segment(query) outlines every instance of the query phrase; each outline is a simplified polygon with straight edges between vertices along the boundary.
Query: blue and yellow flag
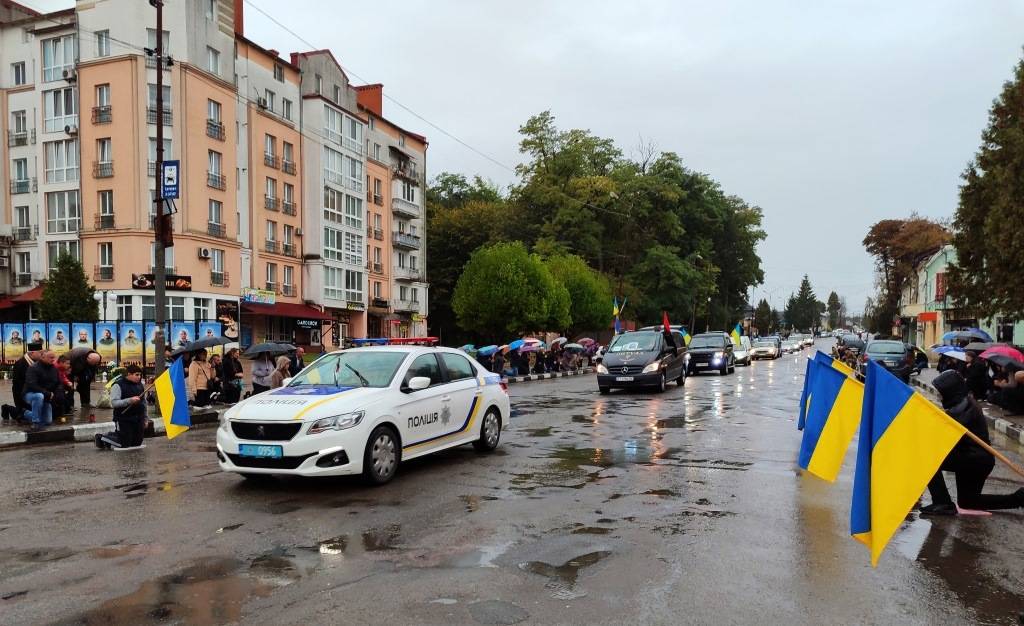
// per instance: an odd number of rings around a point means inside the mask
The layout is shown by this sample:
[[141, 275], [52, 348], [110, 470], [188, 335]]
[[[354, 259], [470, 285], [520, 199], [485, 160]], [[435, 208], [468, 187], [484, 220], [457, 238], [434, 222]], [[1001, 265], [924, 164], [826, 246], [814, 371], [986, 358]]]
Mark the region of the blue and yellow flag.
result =
[[829, 366], [849, 376], [853, 376], [855, 373], [853, 369], [849, 367], [846, 363], [839, 361], [819, 350], [815, 355], [815, 360], [821, 363]]
[[617, 336], [621, 331], [620, 312], [619, 304], [618, 306], [617, 296], [613, 296], [613, 320], [614, 332]]
[[817, 361], [809, 361], [808, 367], [812, 384], [808, 399], [805, 424], [798, 463], [801, 468], [829, 482], [834, 482], [838, 476], [844, 458], [859, 424], [863, 402], [864, 386], [858, 381], [829, 366]]
[[941, 409], [903, 383], [874, 361], [868, 361], [867, 372], [858, 446], [851, 515], [851, 535], [870, 548], [872, 565], [876, 566], [882, 552], [948, 454], [966, 432], [964, 427], [944, 413]]
[[163, 420], [167, 437], [171, 439], [188, 430], [191, 424], [182, 358], [178, 358], [154, 382], [159, 407]]
[[743, 331], [741, 324], [737, 323], [730, 335], [734, 344], [736, 345], [740, 345]]
[[690, 334], [686, 328], [682, 327], [679, 329], [683, 336], [685, 345], [689, 345], [692, 338]]

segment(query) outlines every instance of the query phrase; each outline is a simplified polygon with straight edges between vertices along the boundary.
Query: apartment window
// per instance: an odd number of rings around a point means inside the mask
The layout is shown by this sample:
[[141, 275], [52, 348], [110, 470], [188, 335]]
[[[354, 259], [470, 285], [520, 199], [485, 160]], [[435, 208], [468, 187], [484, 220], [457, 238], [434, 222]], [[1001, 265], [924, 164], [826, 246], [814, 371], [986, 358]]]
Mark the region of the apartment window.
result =
[[[174, 247], [165, 248], [165, 257], [164, 261], [165, 269], [169, 270], [173, 270], [174, 266]], [[150, 247], [151, 252], [150, 259], [150, 267], [155, 268], [156, 266], [155, 243], [151, 242]]]
[[15, 209], [15, 225], [19, 230], [30, 228], [31, 224], [30, 221], [29, 206], [17, 206]]
[[11, 64], [12, 79], [13, 85], [17, 86], [26, 84], [27, 80], [26, 71], [26, 67], [24, 62], [19, 62]]
[[382, 285], [380, 281], [374, 281], [373, 286], [373, 297], [379, 300], [382, 296]]
[[[157, 43], [156, 30], [147, 28], [147, 48], [156, 49]], [[170, 40], [169, 31], [163, 30], [161, 40], [163, 54], [167, 55], [170, 51]]]
[[284, 119], [288, 120], [292, 120], [292, 102], [288, 99], [282, 98], [282, 107], [281, 114]]
[[112, 190], [104, 190], [98, 192], [98, 203], [97, 201], [100, 216], [106, 216], [113, 217], [114, 213], [113, 192]]
[[362, 125], [354, 118], [346, 117], [346, 136], [357, 145], [362, 145]]
[[344, 157], [341, 153], [326, 146], [323, 149], [324, 176], [326, 180], [335, 184], [343, 184], [344, 176]]
[[140, 296], [141, 300], [141, 308], [142, 320], [155, 320], [155, 296]]
[[272, 242], [277, 240], [277, 222], [269, 220], [266, 223], [266, 240]]
[[359, 265], [363, 265], [363, 254], [364, 250], [363, 237], [361, 234], [357, 234], [346, 232], [344, 234], [344, 255], [343, 260], [348, 263]]
[[220, 74], [220, 53], [217, 49], [207, 46], [207, 70], [212, 73], [216, 74]]
[[26, 111], [22, 110], [12, 112], [12, 129], [14, 133], [22, 134], [27, 132], [27, 120]]
[[73, 69], [76, 55], [75, 38], [72, 34], [45, 40], [42, 42], [43, 58], [43, 81], [48, 82], [64, 79], [64, 71]]
[[325, 259], [340, 261], [343, 257], [343, 236], [342, 231], [336, 230], [325, 226], [324, 231], [323, 255]]
[[275, 63], [273, 72], [274, 74], [274, 79], [280, 82], [284, 82], [284, 70], [282, 65]]
[[111, 52], [110, 37], [109, 30], [95, 31], [96, 45], [96, 53], [97, 57], [105, 57], [110, 56]]
[[290, 266], [283, 266], [283, 271], [282, 282], [284, 287], [290, 287], [294, 285], [294, 267]]
[[211, 271], [217, 273], [223, 273], [225, 265], [224, 266], [225, 252], [223, 249], [211, 249]]
[[361, 230], [363, 227], [363, 214], [362, 199], [349, 195], [345, 195], [345, 216], [344, 221], [345, 225]]
[[112, 160], [112, 142], [110, 138], [97, 139], [97, 161], [100, 163], [110, 163]]
[[293, 206], [294, 204], [294, 186], [288, 183], [283, 183], [283, 193], [282, 200], [285, 204]]
[[213, 122], [217, 123], [221, 123], [222, 105], [218, 102], [211, 99], [208, 102], [208, 119]]
[[405, 135], [400, 133], [399, 136], [399, 141], [398, 139], [399, 146], [404, 147], [406, 144], [406, 140]]
[[[148, 160], [153, 171], [149, 171], [151, 176], [155, 174], [155, 164], [158, 159], [156, 138], [149, 138]], [[172, 143], [170, 139], [166, 138], [163, 141], [163, 159], [168, 159], [172, 158]]]
[[211, 174], [222, 175], [222, 154], [211, 149], [208, 153], [208, 172]]
[[265, 194], [268, 199], [272, 200], [277, 198], [277, 182], [275, 179], [267, 177], [265, 184]]
[[212, 225], [223, 226], [223, 204], [219, 201], [210, 199], [208, 207], [208, 223]]
[[110, 106], [111, 95], [110, 86], [109, 84], [98, 84], [95, 89], [96, 105], [98, 107], [103, 107]]
[[381, 150], [381, 145], [378, 143], [373, 143], [373, 158], [378, 161], [382, 161]]
[[60, 256], [67, 255], [79, 261], [81, 260], [80, 245], [78, 241], [57, 241], [47, 243], [48, 266], [48, 270], [52, 271], [55, 267]]
[[13, 160], [12, 171], [14, 181], [27, 183], [29, 178], [28, 171], [28, 159], [23, 158]]
[[332, 107], [324, 104], [325, 116], [325, 128], [327, 139], [340, 145], [342, 142], [342, 133], [344, 117], [341, 113]]
[[211, 21], [215, 20], [216, 16], [216, 6], [217, 0], [203, 0], [204, 8], [205, 18]]
[[275, 100], [276, 96], [274, 92], [266, 88], [265, 92], [265, 96], [266, 108], [271, 111], [275, 111]]
[[283, 227], [283, 241], [284, 245], [293, 245], [294, 239], [295, 227], [286, 223]]
[[118, 319], [122, 321], [133, 321], [133, 296], [118, 295], [117, 298], [116, 304], [118, 315]]
[[113, 268], [113, 251], [112, 242], [102, 242], [98, 244], [98, 252], [99, 264], [101, 268]]
[[418, 293], [418, 288], [414, 287], [410, 289], [411, 295], [411, 301], [414, 302], [419, 302]]
[[282, 146], [282, 161], [287, 162], [294, 163], [294, 148], [293, 144], [285, 141]]
[[416, 187], [407, 181], [402, 180], [402, 198], [410, 202], [415, 203], [416, 201]]
[[403, 285], [399, 287], [399, 299], [402, 301], [408, 301], [408, 287]]
[[16, 272], [20, 275], [31, 275], [31, 253], [27, 252], [18, 252], [16, 258]]
[[409, 258], [409, 268], [414, 271], [417, 269], [417, 257], [414, 255], [410, 255]]
[[382, 230], [382, 216], [378, 213], [374, 213], [374, 228], [377, 230]]
[[208, 320], [211, 319], [211, 299], [207, 298], [193, 298], [193, 320], [198, 321]]
[[332, 189], [328, 187], [324, 187], [324, 218], [330, 222], [341, 223], [344, 221], [343, 209], [344, 197], [343, 193]]
[[353, 158], [345, 157], [346, 161], [346, 171], [347, 177], [346, 186], [355, 191], [363, 192], [363, 182], [364, 178], [363, 171], [363, 165], [362, 161]]
[[334, 102], [340, 104], [342, 99], [342, 94], [341, 87], [337, 85], [333, 85], [333, 98]]
[[349, 301], [361, 301], [363, 298], [363, 275], [361, 271], [345, 270], [345, 299]]
[[272, 289], [276, 288], [277, 282], [277, 265], [274, 263], [267, 263], [266, 268], [266, 278], [267, 288]]
[[61, 140], [63, 141], [46, 142], [44, 146], [45, 164], [45, 179], [47, 183], [55, 183], [79, 180], [78, 151], [78, 140]]
[[265, 134], [265, 155], [269, 157], [276, 157], [276, 138], [269, 134]]
[[66, 126], [78, 126], [78, 113], [74, 87], [67, 87], [44, 92], [44, 132], [59, 132], [64, 130]]
[[342, 299], [343, 290], [342, 286], [343, 282], [343, 270], [331, 267], [324, 267], [324, 295], [328, 298], [338, 300]]
[[314, 90], [317, 95], [322, 94], [322, 77], [316, 73], [314, 81]]
[[[164, 125], [168, 125], [172, 122], [171, 88], [167, 85], [163, 85], [161, 90], [163, 102], [163, 121]], [[156, 124], [156, 111], [157, 89], [155, 84], [148, 84], [148, 106], [147, 117], [148, 123]]]

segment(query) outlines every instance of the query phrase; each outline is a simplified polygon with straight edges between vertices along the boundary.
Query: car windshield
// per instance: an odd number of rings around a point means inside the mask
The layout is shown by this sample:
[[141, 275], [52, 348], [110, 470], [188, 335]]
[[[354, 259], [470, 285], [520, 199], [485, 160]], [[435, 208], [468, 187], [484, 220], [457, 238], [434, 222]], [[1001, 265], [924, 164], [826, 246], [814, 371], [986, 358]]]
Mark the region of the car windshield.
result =
[[725, 338], [718, 336], [698, 336], [693, 338], [689, 347], [692, 349], [695, 348], [721, 348], [725, 346]]
[[883, 341], [881, 342], [873, 342], [868, 349], [869, 352], [879, 354], [889, 354], [896, 355], [905, 354], [906, 349], [903, 343], [894, 341]]
[[762, 340], [754, 343], [754, 347], [775, 347], [775, 342], [770, 340]]
[[385, 387], [389, 386], [397, 370], [407, 355], [405, 352], [382, 352], [358, 348], [322, 357], [304, 369], [290, 382], [289, 387], [307, 386], [328, 387], [342, 386], [351, 387]]
[[623, 352], [648, 352], [653, 351], [657, 348], [659, 340], [659, 334], [652, 332], [633, 332], [619, 335], [614, 339], [609, 347], [608, 352], [614, 353]]

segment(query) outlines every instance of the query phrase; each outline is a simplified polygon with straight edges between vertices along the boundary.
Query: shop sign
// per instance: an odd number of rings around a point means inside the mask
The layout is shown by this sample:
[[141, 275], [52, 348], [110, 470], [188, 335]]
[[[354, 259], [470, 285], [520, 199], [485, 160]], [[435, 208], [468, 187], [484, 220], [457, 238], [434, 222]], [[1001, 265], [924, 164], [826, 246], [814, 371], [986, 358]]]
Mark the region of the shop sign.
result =
[[276, 293], [273, 291], [247, 287], [243, 287], [241, 291], [241, 298], [243, 302], [248, 303], [272, 305], [276, 303]]
[[365, 309], [365, 305], [361, 302], [357, 301], [347, 301], [346, 308], [350, 310], [357, 310], [361, 311]]
[[304, 329], [319, 329], [321, 325], [322, 321], [317, 319], [312, 319], [296, 318], [295, 323], [296, 327]]
[[[192, 287], [192, 277], [187, 275], [165, 274], [165, 290], [172, 291], [191, 291]], [[155, 274], [149, 274], [132, 274], [132, 287], [136, 289], [155, 289]]]
[[419, 322], [423, 320], [422, 316], [420, 314], [416, 313], [412, 313], [411, 316], [411, 321], [415, 322]]

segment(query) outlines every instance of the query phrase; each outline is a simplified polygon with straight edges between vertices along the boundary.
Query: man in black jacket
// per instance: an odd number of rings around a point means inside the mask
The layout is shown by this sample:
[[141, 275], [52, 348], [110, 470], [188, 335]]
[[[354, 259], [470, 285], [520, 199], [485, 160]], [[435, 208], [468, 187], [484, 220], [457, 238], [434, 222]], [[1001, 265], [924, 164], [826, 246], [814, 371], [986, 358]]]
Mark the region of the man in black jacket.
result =
[[[964, 509], [990, 510], [1024, 508], [1024, 487], [1009, 495], [996, 495], [982, 494], [984, 483], [994, 467], [993, 456], [965, 435], [943, 462], [939, 470], [927, 486], [933, 503], [921, 508], [921, 513], [927, 515], [957, 515], [957, 506], [953, 504], [941, 471], [954, 471], [957, 485], [957, 502]], [[947, 414], [983, 441], [989, 442], [987, 423], [983, 412], [969, 392], [963, 377], [957, 371], [949, 370], [939, 375], [932, 383], [942, 398], [942, 405]]]
[[70, 378], [80, 396], [80, 404], [82, 408], [91, 407], [91, 384], [96, 378], [96, 369], [102, 360], [101, 355], [93, 349], [86, 347], [76, 347], [69, 352], [70, 366]]
[[30, 407], [24, 400], [26, 376], [27, 371], [36, 361], [42, 348], [42, 344], [28, 344], [26, 354], [13, 365], [12, 372], [13, 405], [3, 405], [3, 417], [6, 419], [25, 420]]
[[61, 389], [61, 379], [55, 365], [56, 357], [55, 352], [47, 350], [41, 353], [35, 364], [28, 368], [26, 375], [24, 399], [30, 406], [30, 410], [33, 430], [40, 430], [52, 424], [52, 404]]
[[965, 377], [968, 388], [973, 396], [977, 400], [982, 400], [986, 399], [988, 392], [992, 385], [991, 377], [989, 375], [987, 364], [982, 360], [978, 358], [978, 353], [974, 351], [966, 351], [966, 360]]

